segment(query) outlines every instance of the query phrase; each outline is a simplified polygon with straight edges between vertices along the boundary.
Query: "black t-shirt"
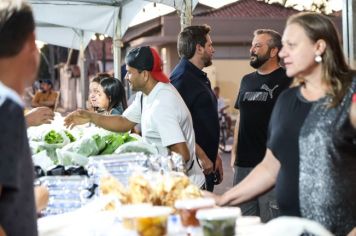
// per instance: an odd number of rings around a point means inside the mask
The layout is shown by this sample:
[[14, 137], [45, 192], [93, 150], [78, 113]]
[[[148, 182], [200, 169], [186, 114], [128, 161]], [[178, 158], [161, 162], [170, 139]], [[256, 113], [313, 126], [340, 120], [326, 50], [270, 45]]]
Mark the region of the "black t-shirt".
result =
[[267, 146], [279, 161], [281, 166], [277, 179], [276, 185], [277, 201], [282, 215], [293, 216], [300, 216], [299, 199], [299, 134], [305, 119], [308, 115], [313, 103], [305, 100], [300, 93], [300, 87], [294, 87], [283, 92], [279, 97], [274, 108], [269, 125], [268, 132], [268, 139]]
[[176, 88], [186, 104], [191, 114], [192, 118], [196, 141], [205, 152], [210, 160], [215, 163], [218, 150], [219, 138], [219, 124], [217, 108], [217, 102], [216, 97], [213, 92], [209, 81], [206, 74], [198, 68], [193, 65], [189, 60], [183, 58], [175, 68], [170, 77], [171, 82]]
[[6, 99], [2, 104], [1, 100], [5, 98], [0, 94], [0, 124], [0, 154], [0, 184], [2, 188], [0, 199], [0, 224], [9, 236], [15, 235], [32, 236], [37, 235], [37, 221], [35, 209], [33, 180], [33, 167], [30, 150], [27, 137], [25, 120], [22, 107], [10, 99]]
[[280, 93], [287, 88], [288, 88], [292, 80], [286, 76], [284, 69], [281, 67], [269, 74], [263, 75], [259, 74], [257, 71], [244, 76], [241, 81], [240, 90], [236, 101], [235, 108], [240, 110], [240, 119], [238, 135], [237, 158], [235, 165], [242, 167], [253, 167], [262, 161], [266, 151], [267, 133], [268, 125], [273, 107]]

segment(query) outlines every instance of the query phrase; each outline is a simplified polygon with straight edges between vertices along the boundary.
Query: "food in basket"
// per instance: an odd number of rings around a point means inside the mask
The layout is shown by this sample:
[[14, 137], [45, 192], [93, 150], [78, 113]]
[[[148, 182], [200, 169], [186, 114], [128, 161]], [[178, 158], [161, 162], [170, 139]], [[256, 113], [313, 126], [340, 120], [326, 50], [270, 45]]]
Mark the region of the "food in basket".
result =
[[155, 201], [152, 203], [155, 205], [160, 205], [173, 207], [176, 200], [181, 199], [187, 199], [198, 198], [202, 196], [200, 189], [196, 186], [190, 183], [189, 178], [185, 174], [177, 172], [171, 172], [167, 174], [159, 177], [157, 182], [154, 186], [154, 191]]
[[[130, 197], [130, 195], [125, 188], [118, 180], [111, 176], [105, 176], [107, 177], [102, 177], [100, 180], [99, 189], [101, 194], [104, 195], [113, 195], [123, 204], [127, 204], [131, 202]], [[105, 210], [112, 210], [116, 209], [116, 205], [114, 201], [111, 201], [105, 208]]]
[[153, 194], [153, 190], [148, 180], [146, 179], [141, 175], [135, 175], [130, 178], [129, 183], [129, 192], [131, 196], [131, 202], [132, 204], [141, 203], [148, 203], [152, 202]]
[[127, 189], [117, 180], [113, 177], [105, 177], [100, 180], [100, 191], [102, 195], [114, 194], [122, 204], [152, 203], [153, 205], [173, 207], [176, 200], [179, 199], [187, 199], [198, 198], [202, 196], [200, 189], [196, 186], [191, 184], [188, 177], [182, 173], [172, 172], [163, 175], [159, 173], [146, 173], [145, 176], [138, 174], [132, 175], [129, 181], [129, 185]]

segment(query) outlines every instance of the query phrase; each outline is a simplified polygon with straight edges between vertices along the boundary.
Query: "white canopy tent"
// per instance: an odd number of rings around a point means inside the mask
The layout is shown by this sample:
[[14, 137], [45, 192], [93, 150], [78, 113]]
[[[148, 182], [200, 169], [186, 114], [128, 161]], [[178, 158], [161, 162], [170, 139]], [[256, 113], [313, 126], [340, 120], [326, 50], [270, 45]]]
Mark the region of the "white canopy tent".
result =
[[37, 22], [36, 29], [36, 37], [41, 41], [51, 44], [64, 47], [80, 50], [81, 44], [83, 42], [84, 48], [88, 45], [91, 39], [95, 32], [91, 31], [85, 31], [74, 28], [67, 27], [59, 25]]
[[[186, 9], [186, 2], [189, 2], [190, 15], [193, 8], [198, 2], [198, 0], [29, 0], [33, 8], [37, 29], [36, 31], [38, 40], [55, 45], [63, 46], [80, 50], [80, 66], [84, 69], [84, 50], [94, 33], [104, 34], [113, 37], [114, 61], [114, 72], [116, 77], [120, 79], [120, 63], [121, 53], [120, 49], [121, 43], [121, 39], [135, 16], [146, 6], [151, 2], [155, 2], [158, 4], [163, 4], [173, 7], [173, 9]], [[81, 87], [85, 88], [85, 74], [81, 72]], [[86, 95], [83, 91], [82, 96], [82, 107], [86, 99]]]
[[[32, 5], [37, 26], [37, 38], [42, 41], [51, 44], [72, 48], [79, 50], [86, 47], [94, 33], [104, 34], [113, 37], [114, 41], [114, 46], [117, 50], [121, 44], [121, 38], [132, 23], [137, 22], [142, 22], [167, 13], [177, 10], [181, 12], [182, 22], [182, 26], [189, 25], [192, 17], [191, 13], [197, 4], [198, 0], [28, 0]], [[237, 0], [221, 0], [217, 6], [215, 1], [214, 7], [219, 7]], [[115, 73], [118, 77], [119, 68], [115, 68]], [[207, 0], [200, 0], [202, 2], [206, 1], [207, 4], [212, 4]], [[114, 59], [119, 59], [118, 55], [114, 55]], [[156, 6], [152, 9], [152, 3]], [[136, 20], [136, 15], [140, 20]], [[142, 9], [146, 9], [145, 13]]]

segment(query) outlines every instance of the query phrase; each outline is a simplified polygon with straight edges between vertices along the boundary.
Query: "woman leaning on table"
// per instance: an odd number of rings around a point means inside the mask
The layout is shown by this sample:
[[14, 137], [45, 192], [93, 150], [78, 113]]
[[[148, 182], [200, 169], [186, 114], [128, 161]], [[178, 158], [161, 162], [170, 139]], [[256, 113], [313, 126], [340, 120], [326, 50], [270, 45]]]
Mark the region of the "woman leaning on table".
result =
[[275, 185], [279, 207], [282, 215], [303, 217], [319, 222], [336, 235], [347, 235], [356, 225], [356, 96], [352, 101], [352, 97], [356, 92], [356, 75], [347, 65], [344, 58], [336, 29], [328, 17], [315, 13], [301, 13], [292, 16], [288, 19], [282, 39], [283, 47], [278, 56], [284, 59], [287, 75], [295, 78], [296, 85], [281, 94], [276, 104], [270, 121], [268, 138], [267, 151], [264, 159], [243, 182], [228, 191], [221, 196], [215, 196], [219, 205], [236, 205], [263, 193]]

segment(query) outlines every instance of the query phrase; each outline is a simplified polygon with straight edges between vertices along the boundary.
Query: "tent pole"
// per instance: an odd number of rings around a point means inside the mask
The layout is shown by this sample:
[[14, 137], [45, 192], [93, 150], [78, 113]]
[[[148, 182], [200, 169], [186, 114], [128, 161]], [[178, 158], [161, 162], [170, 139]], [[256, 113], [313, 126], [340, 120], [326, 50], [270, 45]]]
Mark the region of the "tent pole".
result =
[[122, 38], [121, 19], [121, 14], [122, 8], [120, 7], [118, 14], [113, 40], [113, 51], [114, 71], [114, 77], [120, 80], [123, 84], [126, 89], [126, 97], [129, 98], [130, 96], [130, 90], [126, 81], [122, 78], [121, 69], [122, 62], [121, 61], [121, 56], [122, 52], [121, 50], [123, 45]]
[[81, 69], [80, 78], [81, 97], [81, 99], [80, 108], [81, 108], [85, 109], [86, 105], [87, 89], [88, 91], [86, 80], [86, 76], [85, 57], [84, 38], [84, 32], [82, 29], [80, 32], [80, 44], [79, 61], [79, 65]]
[[345, 56], [349, 63], [352, 68], [356, 68], [356, 48], [354, 42], [356, 38], [356, 30], [354, 29], [355, 25], [354, 25], [356, 17], [356, 0], [345, 0], [347, 1], [343, 1], [342, 18], [343, 22], [342, 21], [343, 29], [343, 38], [344, 42], [343, 44]]
[[192, 15], [192, 0], [184, 0], [183, 2], [182, 11], [180, 13], [180, 20], [181, 30], [182, 30], [186, 27], [191, 25], [193, 16]]
[[120, 79], [121, 79], [121, 48], [122, 44], [121, 25], [121, 6], [120, 8], [117, 17], [117, 18], [114, 35], [113, 40], [113, 53], [114, 59], [113, 57], [114, 65], [114, 77]]

